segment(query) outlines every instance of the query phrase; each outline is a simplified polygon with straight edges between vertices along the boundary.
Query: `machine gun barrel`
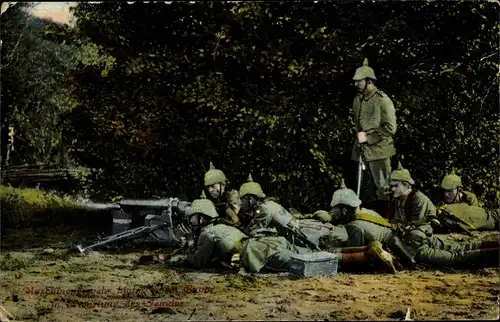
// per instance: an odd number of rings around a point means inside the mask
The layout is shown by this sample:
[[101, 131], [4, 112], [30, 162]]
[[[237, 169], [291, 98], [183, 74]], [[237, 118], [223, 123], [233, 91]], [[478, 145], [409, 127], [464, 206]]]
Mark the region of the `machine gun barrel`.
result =
[[115, 203], [103, 203], [85, 202], [87, 203], [82, 203], [79, 205], [83, 208], [87, 210], [119, 210], [121, 206]]
[[181, 201], [176, 198], [166, 198], [162, 199], [123, 199], [117, 203], [123, 210], [127, 212], [134, 209], [147, 210], [151, 210], [160, 211], [165, 210], [169, 211], [173, 210], [180, 213], [182, 215], [188, 216], [190, 214], [191, 206], [191, 202]]
[[165, 199], [124, 199], [118, 202], [118, 204], [122, 207], [134, 207], [147, 208], [160, 209], [164, 208], [169, 207], [172, 205], [174, 199], [172, 198], [167, 198]]

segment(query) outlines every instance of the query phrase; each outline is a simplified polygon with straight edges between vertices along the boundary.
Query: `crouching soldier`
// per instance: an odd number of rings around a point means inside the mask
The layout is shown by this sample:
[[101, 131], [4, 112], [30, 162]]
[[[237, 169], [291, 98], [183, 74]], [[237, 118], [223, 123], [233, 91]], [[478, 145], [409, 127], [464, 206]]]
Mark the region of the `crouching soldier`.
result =
[[192, 267], [199, 268], [205, 267], [212, 262], [216, 261], [220, 262], [226, 266], [230, 263], [234, 264], [238, 257], [243, 244], [248, 237], [237, 228], [223, 224], [217, 223], [218, 214], [212, 201], [205, 199], [197, 199], [192, 202], [192, 214], [190, 218], [190, 222], [195, 238], [195, 242], [194, 251], [187, 255], [185, 259]]
[[471, 192], [463, 190], [461, 178], [453, 172], [444, 177], [440, 187], [443, 189], [443, 198], [438, 207], [438, 219], [440, 224], [437, 229], [449, 232], [464, 232], [468, 234], [473, 230], [486, 231], [499, 229], [500, 209], [487, 210], [481, 207], [475, 194]]
[[477, 196], [473, 193], [463, 189], [461, 178], [453, 171], [444, 177], [442, 181], [440, 186], [443, 191], [442, 198], [443, 203], [448, 204], [465, 203], [471, 206], [480, 206]]
[[227, 189], [227, 179], [223, 171], [215, 168], [211, 161], [210, 164], [210, 169], [204, 174], [204, 195], [215, 204], [215, 206], [220, 217], [221, 222], [237, 227], [241, 224], [238, 216], [241, 206], [241, 201], [237, 190], [232, 189], [230, 190]]
[[[246, 241], [240, 254], [242, 266], [249, 272], [256, 273], [265, 267], [274, 270], [288, 270], [291, 263], [291, 257], [295, 254], [309, 253], [321, 250], [311, 237], [299, 229], [300, 225], [281, 205], [267, 199], [259, 184], [252, 181], [250, 177], [248, 182], [241, 186], [240, 191], [244, 212], [250, 216], [248, 225], [244, 229], [251, 238]], [[340, 262], [341, 266], [347, 268], [368, 264], [380, 259], [381, 256], [391, 256], [382, 249], [380, 242], [374, 242], [367, 246], [336, 249], [341, 253]], [[341, 227], [345, 231], [341, 235], [346, 235], [345, 228]], [[338, 242], [336, 235], [334, 241]], [[303, 246], [298, 246], [296, 242]]]

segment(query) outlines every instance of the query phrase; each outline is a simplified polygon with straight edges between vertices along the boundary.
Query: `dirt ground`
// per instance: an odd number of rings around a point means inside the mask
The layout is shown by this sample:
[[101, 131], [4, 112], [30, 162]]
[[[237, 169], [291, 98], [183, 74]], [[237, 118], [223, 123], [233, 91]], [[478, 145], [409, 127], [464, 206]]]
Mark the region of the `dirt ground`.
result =
[[[3, 237], [0, 259], [0, 304], [16, 317], [18, 321], [34, 320], [43, 321], [143, 321], [192, 320], [402, 320], [409, 307], [412, 320], [495, 319], [499, 314], [499, 286], [498, 269], [484, 269], [473, 271], [404, 271], [394, 275], [341, 273], [332, 277], [298, 278], [283, 274], [240, 275], [234, 272], [194, 271], [169, 268], [159, 265], [137, 265], [137, 260], [143, 252], [138, 251], [115, 254], [104, 252], [92, 252], [86, 255], [68, 254], [67, 247], [81, 236], [50, 230], [24, 231], [6, 231]], [[498, 232], [477, 234], [473, 238], [497, 238]], [[466, 239], [465, 235], [452, 235], [452, 239]]]

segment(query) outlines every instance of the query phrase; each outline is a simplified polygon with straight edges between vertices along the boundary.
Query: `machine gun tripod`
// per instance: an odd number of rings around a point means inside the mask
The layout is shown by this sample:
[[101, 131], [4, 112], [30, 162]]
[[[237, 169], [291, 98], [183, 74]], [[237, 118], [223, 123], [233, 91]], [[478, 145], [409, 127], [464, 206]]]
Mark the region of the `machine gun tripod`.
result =
[[[156, 242], [164, 246], [177, 246], [181, 243], [180, 239], [185, 233], [181, 228], [183, 223], [191, 214], [191, 202], [180, 201], [176, 198], [167, 198], [169, 199], [151, 200], [141, 200], [125, 199], [114, 204], [108, 205], [109, 209], [117, 210], [118, 207], [121, 212], [134, 211], [144, 212], [144, 211], [156, 213], [161, 212], [161, 215], [149, 214], [145, 217], [145, 224], [140, 227], [124, 231], [105, 238], [93, 244], [86, 247], [79, 245], [76, 247], [80, 253], [85, 253], [93, 249], [116, 242], [135, 239], [145, 236], [149, 236]], [[89, 205], [89, 207], [98, 207]]]

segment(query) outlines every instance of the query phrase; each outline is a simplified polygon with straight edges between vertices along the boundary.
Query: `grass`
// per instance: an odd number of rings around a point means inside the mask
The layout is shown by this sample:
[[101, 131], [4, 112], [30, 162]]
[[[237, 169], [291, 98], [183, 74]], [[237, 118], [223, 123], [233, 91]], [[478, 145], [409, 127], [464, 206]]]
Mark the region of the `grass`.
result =
[[0, 199], [1, 211], [2, 229], [9, 228], [52, 226], [59, 224], [83, 225], [86, 226], [94, 224], [96, 220], [101, 222], [110, 216], [102, 212], [85, 210], [76, 203], [72, 198], [66, 197], [61, 197], [55, 194], [41, 190], [29, 188], [18, 188], [0, 185]]

